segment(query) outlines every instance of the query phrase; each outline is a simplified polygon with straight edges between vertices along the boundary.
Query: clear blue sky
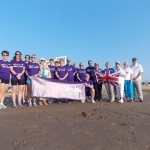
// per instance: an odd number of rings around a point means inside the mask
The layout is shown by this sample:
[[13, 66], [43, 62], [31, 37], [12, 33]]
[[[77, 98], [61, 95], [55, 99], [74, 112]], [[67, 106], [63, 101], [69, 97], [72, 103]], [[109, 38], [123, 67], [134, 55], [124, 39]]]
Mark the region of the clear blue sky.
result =
[[36, 53], [39, 57], [37, 58], [44, 57], [48, 59], [53, 57], [66, 55], [72, 58], [72, 60], [78, 62], [83, 61], [87, 66], [87, 60], [90, 59], [94, 62], [99, 62], [102, 68], [104, 68], [104, 63], [109, 60], [114, 67], [114, 60], [120, 60], [122, 64], [125, 60], [129, 60], [131, 62], [132, 57], [137, 57], [139, 63], [141, 63], [144, 69], [143, 80], [150, 80], [150, 32], [150, 0], [0, 0], [0, 50], [7, 49], [10, 53], [10, 60], [13, 56], [15, 51], [18, 50], [22, 51], [23, 55]]

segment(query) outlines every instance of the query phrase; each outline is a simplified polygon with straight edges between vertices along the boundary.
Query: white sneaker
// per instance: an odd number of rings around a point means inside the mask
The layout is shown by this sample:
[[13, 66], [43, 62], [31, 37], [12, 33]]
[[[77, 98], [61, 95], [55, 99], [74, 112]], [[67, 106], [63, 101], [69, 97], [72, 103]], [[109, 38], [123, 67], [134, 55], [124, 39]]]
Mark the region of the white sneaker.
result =
[[8, 107], [3, 104], [1, 104], [2, 109], [6, 109]]
[[35, 103], [33, 103], [33, 107], [39, 106]]
[[94, 99], [91, 100], [92, 103], [96, 103]]
[[119, 101], [118, 99], [118, 103], [124, 103], [123, 99], [121, 98]]
[[81, 100], [82, 103], [85, 103], [85, 100]]
[[2, 109], [2, 105], [0, 103], [0, 109]]

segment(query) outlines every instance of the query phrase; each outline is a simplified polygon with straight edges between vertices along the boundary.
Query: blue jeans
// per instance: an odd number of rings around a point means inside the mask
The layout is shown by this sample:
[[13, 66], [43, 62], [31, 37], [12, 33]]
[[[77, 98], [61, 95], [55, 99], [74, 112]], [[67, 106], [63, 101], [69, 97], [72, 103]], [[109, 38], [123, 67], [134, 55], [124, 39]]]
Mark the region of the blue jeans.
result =
[[125, 94], [126, 98], [134, 98], [133, 84], [131, 81], [132, 80], [125, 80], [124, 82], [124, 86]]

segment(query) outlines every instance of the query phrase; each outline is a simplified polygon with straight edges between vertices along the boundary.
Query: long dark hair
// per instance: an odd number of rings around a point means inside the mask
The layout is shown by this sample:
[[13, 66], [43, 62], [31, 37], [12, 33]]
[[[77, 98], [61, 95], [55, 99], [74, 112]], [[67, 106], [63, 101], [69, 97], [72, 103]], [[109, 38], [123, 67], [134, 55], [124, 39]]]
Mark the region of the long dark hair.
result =
[[[22, 56], [22, 53], [20, 51], [16, 51], [14, 56], [12, 60], [11, 59], [12, 62], [16, 62], [16, 54], [19, 53], [21, 54], [19, 55]], [[21, 62], [22, 60], [20, 56], [20, 58]]]

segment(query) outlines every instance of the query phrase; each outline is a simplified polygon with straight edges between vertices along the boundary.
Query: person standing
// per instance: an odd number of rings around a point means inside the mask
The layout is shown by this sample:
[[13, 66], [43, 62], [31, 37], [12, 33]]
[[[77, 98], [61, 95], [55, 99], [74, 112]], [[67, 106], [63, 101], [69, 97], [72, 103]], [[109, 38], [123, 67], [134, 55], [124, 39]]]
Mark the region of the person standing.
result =
[[56, 79], [55, 72], [56, 67], [54, 63], [54, 59], [50, 59], [49, 61], [49, 65], [48, 66], [50, 70], [51, 74], [51, 79]]
[[80, 61], [79, 68], [77, 71], [77, 76], [78, 82], [81, 82], [85, 80], [86, 73], [86, 69], [84, 69], [84, 64], [85, 63], [81, 62]]
[[124, 69], [123, 69], [125, 73], [126, 76], [125, 77], [124, 85], [125, 95], [128, 102], [129, 99], [132, 103], [133, 101], [134, 96], [133, 89], [133, 73], [130, 67], [129, 68], [129, 64], [128, 61], [125, 61], [124, 64]]
[[95, 101], [99, 101], [102, 100], [102, 82], [100, 83], [98, 83], [97, 78], [96, 76], [103, 71], [102, 70], [102, 69], [99, 68], [99, 63], [95, 63], [94, 66], [95, 64], [95, 69], [93, 70], [91, 74], [92, 74], [93, 78], [93, 82], [95, 91]]
[[86, 74], [87, 72], [90, 76], [90, 80], [93, 80], [92, 71], [95, 69], [93, 65], [92, 64], [92, 60], [88, 60], [88, 67], [86, 67]]
[[132, 60], [133, 66], [132, 64], [131, 68], [133, 72], [133, 79], [134, 93], [134, 101], [135, 99], [135, 89], [137, 92], [138, 97], [141, 103], [142, 101], [143, 103], [143, 99], [142, 88], [141, 83], [143, 71], [143, 69], [142, 65], [137, 63], [137, 58], [133, 57], [135, 58], [132, 58]]
[[[32, 97], [31, 89], [31, 82], [32, 78], [38, 77], [40, 73], [40, 66], [37, 62], [36, 64], [36, 55], [34, 54], [32, 55], [31, 56], [31, 62], [29, 62], [26, 66], [27, 83], [27, 92], [28, 106], [30, 107], [34, 106], [33, 107], [37, 106], [36, 102], [36, 98], [35, 97]], [[33, 104], [32, 102], [32, 98], [33, 98]]]
[[79, 68], [77, 66], [77, 62], [74, 62], [73, 65], [75, 69], [74, 82], [78, 82], [77, 76], [77, 72]]
[[67, 59], [67, 63], [65, 67], [66, 67], [68, 74], [67, 79], [66, 77], [67, 81], [72, 82], [74, 82], [74, 78], [76, 71], [74, 66], [72, 65], [71, 64], [71, 60], [70, 58]]
[[[51, 78], [51, 73], [47, 64], [46, 63], [46, 59], [45, 58], [41, 58], [40, 61], [40, 75], [39, 76], [43, 78]], [[48, 105], [46, 101], [46, 98], [44, 98], [40, 97], [39, 99], [39, 103], [40, 107], [42, 105]]]
[[4, 101], [6, 93], [6, 91], [8, 87], [10, 79], [10, 62], [7, 61], [9, 54], [9, 52], [5, 50], [1, 52], [2, 56], [2, 60], [0, 60], [0, 109], [5, 109], [8, 107], [4, 105]]
[[13, 107], [16, 108], [17, 106], [16, 100], [17, 88], [17, 84], [18, 86], [18, 107], [22, 107], [21, 99], [23, 94], [23, 90], [25, 83], [25, 75], [24, 77], [25, 69], [25, 63], [26, 62], [22, 61], [21, 56], [22, 58], [22, 53], [20, 51], [16, 51], [15, 53], [15, 57], [14, 55], [13, 60], [11, 60], [10, 65], [11, 63], [10, 69], [12, 77], [11, 76], [12, 92]]
[[118, 103], [124, 103], [123, 96], [124, 98], [124, 79], [126, 75], [125, 74], [124, 70], [121, 68], [120, 63], [116, 63], [116, 65], [117, 77], [119, 77], [119, 81], [117, 86], [116, 87], [117, 93]]
[[55, 74], [58, 80], [65, 81], [68, 75], [68, 72], [65, 66], [64, 67], [64, 63], [63, 60], [60, 60], [59, 62], [60, 66], [57, 67], [55, 71]]
[[[110, 99], [110, 102], [114, 102], [115, 100], [114, 91], [114, 87], [111, 83], [107, 82], [106, 81], [105, 85], [109, 99]], [[105, 63], [106, 69], [105, 69], [101, 72], [105, 74], [107, 72], [109, 72], [109, 74], [115, 73], [115, 70], [112, 68], [109, 67], [111, 66], [109, 62], [107, 62]]]

